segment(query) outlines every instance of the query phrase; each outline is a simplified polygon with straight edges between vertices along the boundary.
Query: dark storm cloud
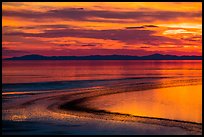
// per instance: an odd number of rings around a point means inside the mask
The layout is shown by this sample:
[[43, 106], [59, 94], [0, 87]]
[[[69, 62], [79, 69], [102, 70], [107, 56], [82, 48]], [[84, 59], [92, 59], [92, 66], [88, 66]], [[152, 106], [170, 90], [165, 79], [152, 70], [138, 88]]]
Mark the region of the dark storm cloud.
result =
[[166, 11], [150, 11], [152, 10], [146, 11], [131, 11], [127, 12], [121, 11], [117, 12], [115, 11], [95, 10], [88, 10], [81, 8], [68, 8], [64, 9], [54, 10], [49, 10], [46, 12], [41, 12], [26, 10], [28, 11], [13, 11], [3, 10], [3, 16], [8, 16], [19, 17], [27, 19], [34, 19], [39, 20], [50, 19], [54, 19], [59, 18], [65, 20], [70, 20], [89, 21], [95, 21], [99, 20], [93, 18], [101, 18], [105, 20], [102, 21], [107, 21], [104, 19], [114, 19], [119, 19], [124, 20], [131, 19], [137, 22], [149, 21], [158, 20], [166, 20], [175, 19], [179, 17], [201, 17], [203, 13], [199, 12], [186, 12]]

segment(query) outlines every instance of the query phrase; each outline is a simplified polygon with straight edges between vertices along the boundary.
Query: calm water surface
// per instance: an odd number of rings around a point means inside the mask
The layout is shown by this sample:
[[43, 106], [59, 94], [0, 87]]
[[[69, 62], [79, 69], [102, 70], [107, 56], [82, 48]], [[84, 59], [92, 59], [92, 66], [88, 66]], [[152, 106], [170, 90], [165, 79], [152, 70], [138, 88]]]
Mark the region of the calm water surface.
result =
[[[21, 91], [24, 91], [25, 94], [29, 91], [33, 92], [39, 88], [43, 87], [40, 92], [43, 92], [43, 88], [47, 86], [46, 90], [52, 90], [52, 88], [56, 88], [55, 85], [64, 88], [68, 86], [74, 87], [74, 83], [65, 83], [68, 81], [81, 81], [75, 85], [78, 89], [80, 83], [89, 86], [96, 87], [95, 83], [91, 83], [86, 80], [92, 80], [96, 81], [103, 80], [107, 83], [100, 88], [105, 88], [107, 84], [111, 85], [112, 91], [122, 89], [127, 90], [127, 92], [98, 97], [92, 99], [87, 102], [87, 105], [97, 109], [103, 109], [112, 112], [126, 113], [141, 116], [160, 117], [164, 118], [198, 122], [202, 122], [202, 61], [175, 61], [170, 61], [3, 61], [2, 74], [3, 94], [6, 95], [15, 94], [19, 92], [18, 96], [21, 97]], [[157, 84], [164, 85], [176, 79], [176, 82], [172, 82], [174, 86], [173, 87], [159, 88], [148, 90], [133, 92], [128, 92], [128, 88], [133, 91], [137, 88], [137, 84], [152, 82]], [[51, 84], [42, 84], [47, 82], [54, 82]], [[40, 83], [37, 87], [34, 83]], [[30, 85], [22, 84], [24, 83], [30, 83]], [[8, 94], [4, 93], [8, 91]], [[9, 99], [12, 100], [11, 96]], [[32, 90], [28, 89], [32, 88]]]
[[115, 79], [120, 78], [141, 77], [180, 77], [182, 76], [187, 77], [202, 76], [202, 61], [192, 61], [188, 60], [180, 61], [176, 61], [172, 60], [168, 61], [153, 61], [148, 61], [3, 61], [2, 65], [3, 83], [24, 83], [37, 82], [52, 81], [75, 80], [84, 80]]
[[98, 97], [87, 102], [88, 106], [89, 104], [91, 108], [106, 110], [112, 112], [117, 112], [125, 114], [130, 114], [138, 116], [143, 116], [160, 118], [164, 118], [178, 120], [188, 121], [202, 123], [202, 87], [201, 85], [197, 85], [195, 86], [186, 86], [180, 87], [164, 88], [158, 89], [148, 90], [137, 92], [122, 93], [105, 96]]

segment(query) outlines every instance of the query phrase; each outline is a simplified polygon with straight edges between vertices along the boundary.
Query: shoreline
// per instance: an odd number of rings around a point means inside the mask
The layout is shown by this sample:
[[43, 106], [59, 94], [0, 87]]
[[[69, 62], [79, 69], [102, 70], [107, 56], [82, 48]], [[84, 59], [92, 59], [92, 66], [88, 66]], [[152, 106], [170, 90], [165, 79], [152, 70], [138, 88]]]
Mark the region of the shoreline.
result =
[[64, 106], [62, 107], [58, 108], [62, 110], [56, 110], [52, 109], [52, 111], [58, 112], [63, 114], [67, 114], [77, 116], [81, 118], [87, 118], [104, 120], [111, 121], [133, 122], [148, 124], [149, 126], [153, 125], [157, 125], [161, 126], [170, 127], [181, 128], [189, 132], [191, 132], [194, 134], [202, 134], [202, 123], [198, 123], [194, 122], [177, 120], [163, 118], [149, 117], [141, 116], [137, 116], [129, 114], [125, 114], [114, 112], [110, 112], [103, 110], [96, 110], [88, 108], [83, 107], [79, 107], [71, 108]]
[[[195, 80], [196, 81], [183, 80], [179, 82], [175, 81], [168, 81], [163, 85], [156, 82], [149, 82], [136, 85], [134, 81], [119, 85], [117, 85], [117, 91], [114, 85], [106, 87], [98, 87], [84, 88], [74, 89], [78, 92], [72, 91], [73, 89], [71, 89], [59, 92], [56, 89], [56, 92], [44, 94], [38, 94], [30, 96], [32, 98], [22, 99], [20, 104], [15, 104], [13, 108], [17, 108], [24, 109], [30, 113], [35, 112], [32, 110], [37, 108], [38, 114], [33, 113], [35, 118], [35, 115], [43, 114], [46, 117], [50, 116], [57, 122], [58, 118], [64, 122], [69, 124], [69, 121], [63, 119], [67, 119], [74, 120], [73, 116], [80, 121], [83, 121], [87, 119], [86, 124], [91, 125], [100, 121], [99, 124], [103, 121], [103, 123], [114, 124], [112, 123], [119, 122], [118, 125], [125, 128], [125, 124], [132, 124], [137, 126], [132, 126], [131, 129], [132, 131], [136, 130], [133, 134], [151, 134], [140, 131], [141, 129], [150, 131], [156, 134], [189, 134], [198, 135], [202, 134], [202, 123], [189, 122], [185, 121], [149, 117], [135, 116], [128, 114], [114, 113], [103, 110], [97, 110], [89, 108], [82, 104], [91, 98], [114, 94], [129, 92], [134, 92], [138, 91], [138, 92], [150, 89], [157, 89], [169, 87], [187, 86], [200, 84], [203, 82], [199, 79]], [[3, 110], [12, 109], [12, 107], [12, 106], [8, 106]], [[86, 130], [92, 133], [91, 129], [95, 126], [93, 126]], [[100, 130], [109, 130], [105, 127], [101, 127]], [[63, 115], [62, 119], [57, 116]], [[23, 115], [25, 115], [29, 117], [28, 113]], [[29, 121], [29, 119], [24, 119], [25, 121]], [[131, 84], [131, 88], [127, 89]], [[142, 127], [138, 126], [140, 123]], [[41, 106], [42, 103], [45, 106]], [[3, 120], [9, 120], [4, 118]], [[114, 129], [116, 127], [111, 127]], [[159, 130], [161, 128], [164, 130]], [[45, 104], [42, 102], [46, 102]]]
[[[136, 122], [148, 124], [152, 125], [157, 125], [169, 127], [176, 127], [184, 129], [188, 131], [193, 132], [196, 134], [202, 134], [202, 123], [187, 121], [182, 120], [178, 120], [163, 118], [155, 117], [137, 116], [129, 114], [124, 114], [116, 112], [112, 112], [104, 110], [90, 108], [82, 104], [88, 99], [93, 97], [95, 96], [90, 96], [92, 97], [84, 97], [67, 102], [64, 102], [60, 104], [49, 106], [48, 109], [59, 113], [75, 115], [75, 116], [82, 117], [97, 119], [110, 120], [117, 121]], [[102, 95], [96, 95], [99, 96], [104, 96]], [[112, 94], [116, 94], [118, 93], [114, 93]]]
[[154, 125], [156, 125], [168, 127], [176, 127], [181, 128], [187, 131], [200, 134], [202, 133], [202, 123], [193, 122], [187, 121], [177, 120], [162, 118], [151, 117], [141, 116], [137, 116], [129, 114], [124, 114], [116, 112], [111, 112], [103, 110], [87, 108], [88, 107], [77, 106], [77, 104], [70, 105], [69, 103], [63, 104], [54, 109], [48, 108], [49, 109], [56, 112], [64, 114], [69, 114], [80, 117], [80, 118], [84, 118], [99, 119], [111, 121], [117, 121], [132, 122], [136, 122], [140, 123], [149, 124], [149, 126]]

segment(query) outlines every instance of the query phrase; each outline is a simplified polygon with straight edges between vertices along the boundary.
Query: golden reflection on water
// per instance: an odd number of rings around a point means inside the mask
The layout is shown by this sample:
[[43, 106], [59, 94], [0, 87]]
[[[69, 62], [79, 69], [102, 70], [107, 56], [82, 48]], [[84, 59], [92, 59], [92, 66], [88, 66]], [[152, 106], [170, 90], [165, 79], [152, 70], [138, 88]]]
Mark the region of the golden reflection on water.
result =
[[180, 120], [202, 123], [202, 87], [201, 85], [197, 85], [195, 86], [188, 86], [168, 88], [165, 88], [149, 90], [136, 92], [122, 93], [105, 96], [98, 97], [92, 100], [90, 100], [88, 104], [92, 107], [96, 109], [101, 109], [113, 112], [116, 112], [141, 116], [155, 117]]

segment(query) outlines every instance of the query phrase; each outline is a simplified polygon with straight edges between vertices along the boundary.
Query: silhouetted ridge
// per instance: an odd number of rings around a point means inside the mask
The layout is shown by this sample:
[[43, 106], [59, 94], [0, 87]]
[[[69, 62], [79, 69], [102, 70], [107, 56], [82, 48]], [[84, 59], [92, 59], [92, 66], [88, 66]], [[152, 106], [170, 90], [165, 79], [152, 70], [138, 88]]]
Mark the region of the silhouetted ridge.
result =
[[154, 54], [146, 56], [138, 56], [120, 55], [99, 55], [81, 56], [45, 56], [34, 54], [30, 55], [27, 55], [19, 57], [15, 57], [4, 59], [7, 60], [202, 60], [202, 56], [182, 56], [170, 55]]

